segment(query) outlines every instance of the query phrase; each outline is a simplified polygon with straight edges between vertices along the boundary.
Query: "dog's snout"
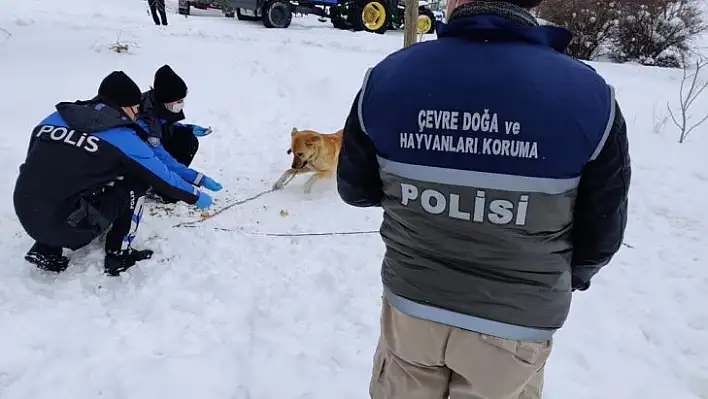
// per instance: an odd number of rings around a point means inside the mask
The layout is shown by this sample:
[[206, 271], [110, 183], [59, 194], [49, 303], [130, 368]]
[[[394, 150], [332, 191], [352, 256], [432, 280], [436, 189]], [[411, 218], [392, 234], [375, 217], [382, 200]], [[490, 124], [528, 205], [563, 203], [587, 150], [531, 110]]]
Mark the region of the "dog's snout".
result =
[[287, 152], [288, 155], [292, 153], [292, 150], [290, 149], [288, 149]]
[[307, 163], [307, 160], [303, 160], [303, 159], [297, 156], [296, 155], [293, 159], [291, 167], [294, 169], [300, 169], [304, 168]]

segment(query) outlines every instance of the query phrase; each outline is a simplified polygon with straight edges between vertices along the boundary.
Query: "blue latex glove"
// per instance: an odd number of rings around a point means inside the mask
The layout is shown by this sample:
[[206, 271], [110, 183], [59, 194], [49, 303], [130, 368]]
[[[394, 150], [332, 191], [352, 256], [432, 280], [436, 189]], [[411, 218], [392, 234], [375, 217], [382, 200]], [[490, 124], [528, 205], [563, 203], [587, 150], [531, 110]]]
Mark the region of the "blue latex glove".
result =
[[195, 204], [196, 207], [203, 210], [209, 208], [212, 204], [213, 201], [211, 196], [204, 192], [200, 192], [196, 203]]
[[211, 127], [207, 128], [202, 127], [202, 126], [192, 124], [193, 132], [193, 134], [198, 137], [201, 137], [206, 136], [212, 133], [212, 131]]
[[201, 185], [205, 188], [211, 191], [219, 191], [222, 189], [222, 185], [208, 176], [204, 176], [202, 180]]

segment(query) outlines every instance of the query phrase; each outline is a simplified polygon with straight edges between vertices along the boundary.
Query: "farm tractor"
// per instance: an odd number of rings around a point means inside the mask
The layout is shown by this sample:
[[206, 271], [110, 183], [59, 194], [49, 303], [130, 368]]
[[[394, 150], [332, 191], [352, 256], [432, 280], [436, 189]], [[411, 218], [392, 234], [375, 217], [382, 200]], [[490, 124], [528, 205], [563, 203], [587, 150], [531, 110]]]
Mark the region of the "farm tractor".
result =
[[[183, 15], [190, 15], [190, 7], [201, 9], [221, 9], [227, 17], [236, 17], [240, 20], [255, 21], [260, 20], [267, 28], [287, 28], [291, 23], [293, 14], [308, 14], [317, 15], [323, 22], [327, 17], [335, 28], [356, 31], [364, 31], [382, 34], [388, 30], [402, 29], [404, 22], [404, 0], [179, 0], [179, 13]], [[416, 24], [416, 29], [419, 34], [435, 33], [436, 18], [427, 1], [419, 0], [418, 18]]]

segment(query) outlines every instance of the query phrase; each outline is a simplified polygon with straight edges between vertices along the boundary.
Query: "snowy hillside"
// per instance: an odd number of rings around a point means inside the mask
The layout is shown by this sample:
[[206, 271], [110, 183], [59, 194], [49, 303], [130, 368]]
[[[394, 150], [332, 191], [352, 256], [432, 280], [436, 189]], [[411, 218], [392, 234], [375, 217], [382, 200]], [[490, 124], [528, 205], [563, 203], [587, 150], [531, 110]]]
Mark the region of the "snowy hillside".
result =
[[[402, 45], [401, 32], [376, 35], [335, 30], [313, 18], [296, 17], [288, 30], [268, 30], [261, 25], [224, 18], [217, 12], [194, 11], [188, 19], [177, 15], [172, 2], [169, 27], [156, 28], [141, 0], [0, 1], [0, 114], [3, 122], [0, 146], [0, 257], [0, 399], [151, 399], [161, 397], [173, 399], [360, 399], [366, 397], [377, 334], [381, 288], [379, 270], [384, 248], [377, 234], [297, 237], [266, 236], [261, 233], [315, 233], [377, 230], [381, 211], [350, 208], [339, 200], [333, 180], [316, 183], [311, 194], [303, 194], [301, 176], [282, 191], [266, 194], [190, 229], [172, 226], [199, 216], [183, 204], [170, 213], [157, 209], [146, 212], [136, 244], [156, 249], [156, 256], [117, 279], [103, 275], [101, 245], [72, 254], [72, 267], [59, 277], [40, 273], [24, 262], [23, 256], [32, 243], [18, 224], [11, 201], [14, 182], [25, 154], [30, 130], [60, 102], [93, 97], [101, 79], [114, 68], [124, 70], [146, 90], [156, 69], [167, 62], [189, 83], [185, 112], [189, 121], [213, 126], [216, 132], [203, 139], [194, 166], [222, 182], [226, 190], [216, 194], [217, 206], [266, 191], [288, 165], [289, 131], [294, 127], [330, 132], [341, 127], [366, 69]], [[628, 124], [634, 176], [626, 244], [613, 262], [594, 281], [592, 289], [575, 295], [568, 324], [557, 336], [546, 374], [546, 399], [708, 399], [708, 163], [708, 124], [696, 129], [684, 144], [677, 144], [678, 134], [666, 119], [666, 102], [677, 100], [681, 71], [598, 63], [597, 69], [614, 85]], [[131, 50], [120, 55], [108, 49], [118, 36]], [[708, 94], [694, 105], [696, 110], [708, 110]]]

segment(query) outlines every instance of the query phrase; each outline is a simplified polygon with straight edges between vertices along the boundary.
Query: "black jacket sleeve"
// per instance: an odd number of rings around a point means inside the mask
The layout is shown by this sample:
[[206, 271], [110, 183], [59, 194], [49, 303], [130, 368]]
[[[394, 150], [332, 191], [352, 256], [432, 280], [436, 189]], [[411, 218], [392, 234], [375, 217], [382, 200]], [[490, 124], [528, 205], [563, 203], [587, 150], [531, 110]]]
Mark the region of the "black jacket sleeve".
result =
[[337, 174], [337, 180], [338, 192], [343, 201], [352, 206], [361, 207], [379, 206], [383, 197], [382, 182], [379, 173], [379, 168], [374, 145], [362, 128], [362, 124], [359, 119], [358, 106], [360, 91], [355, 98], [344, 128], [341, 148], [338, 161]]
[[193, 126], [190, 124], [181, 124], [177, 123], [170, 126], [169, 129], [171, 129], [170, 135], [180, 136], [190, 136], [194, 137], [193, 130]]
[[615, 103], [616, 110], [612, 127], [601, 151], [597, 157], [586, 165], [581, 176], [574, 213], [574, 226], [572, 232], [573, 251], [572, 260], [572, 289], [585, 290], [589, 287], [591, 279], [602, 267], [608, 264], [622, 245], [627, 221], [628, 192], [631, 176], [631, 170], [626, 125], [618, 103]]

